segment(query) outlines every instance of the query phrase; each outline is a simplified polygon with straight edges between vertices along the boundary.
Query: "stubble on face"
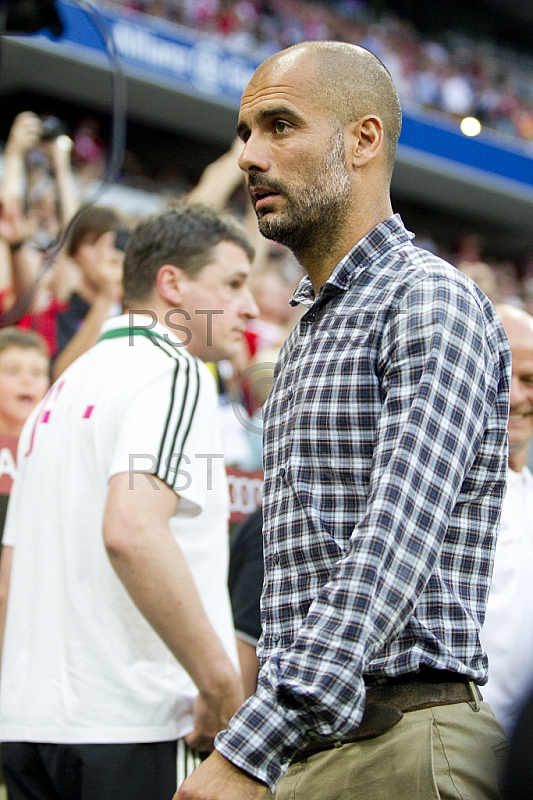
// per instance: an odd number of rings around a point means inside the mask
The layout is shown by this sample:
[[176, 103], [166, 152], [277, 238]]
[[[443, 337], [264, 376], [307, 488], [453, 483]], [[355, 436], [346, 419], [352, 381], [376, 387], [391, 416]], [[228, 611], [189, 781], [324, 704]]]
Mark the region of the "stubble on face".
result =
[[[300, 261], [308, 253], [320, 258], [331, 250], [332, 244], [340, 237], [345, 221], [345, 213], [350, 203], [351, 191], [352, 187], [345, 161], [345, 145], [342, 131], [337, 131], [334, 136], [321, 164], [312, 169], [302, 164], [302, 180], [289, 186], [280, 181], [268, 181], [268, 187], [285, 198], [286, 208], [277, 214], [269, 213], [257, 213], [259, 230], [264, 237], [287, 246]], [[247, 181], [250, 187], [255, 183], [264, 185], [265, 181], [261, 176], [252, 174]]]

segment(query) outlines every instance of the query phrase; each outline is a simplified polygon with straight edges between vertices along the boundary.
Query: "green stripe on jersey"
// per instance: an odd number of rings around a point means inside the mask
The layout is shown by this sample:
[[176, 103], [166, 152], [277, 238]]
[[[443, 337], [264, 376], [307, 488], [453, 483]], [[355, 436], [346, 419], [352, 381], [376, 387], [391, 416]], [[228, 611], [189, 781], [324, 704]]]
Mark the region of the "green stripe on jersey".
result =
[[122, 328], [111, 330], [101, 335], [97, 341], [98, 342], [108, 339], [111, 339], [129, 336], [142, 335], [149, 338], [154, 337], [166, 342], [168, 345], [173, 343], [163, 335], [159, 333], [157, 333], [150, 329], [134, 327], [130, 328]]

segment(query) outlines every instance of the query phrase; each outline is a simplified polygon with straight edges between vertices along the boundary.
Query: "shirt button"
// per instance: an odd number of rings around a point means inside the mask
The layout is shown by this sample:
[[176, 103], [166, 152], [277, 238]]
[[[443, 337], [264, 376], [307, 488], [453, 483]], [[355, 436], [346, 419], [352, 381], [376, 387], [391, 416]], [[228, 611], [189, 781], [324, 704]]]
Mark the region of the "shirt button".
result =
[[279, 555], [277, 552], [272, 555], [272, 560], [274, 564], [278, 564], [279, 562]]
[[281, 468], [278, 473], [278, 476], [282, 478], [285, 476], [286, 472], [285, 468]]
[[290, 400], [293, 396], [293, 390], [289, 388], [287, 392], [287, 396]]
[[279, 642], [280, 638], [281, 638], [279, 634], [273, 634], [272, 637], [272, 641], [276, 643]]

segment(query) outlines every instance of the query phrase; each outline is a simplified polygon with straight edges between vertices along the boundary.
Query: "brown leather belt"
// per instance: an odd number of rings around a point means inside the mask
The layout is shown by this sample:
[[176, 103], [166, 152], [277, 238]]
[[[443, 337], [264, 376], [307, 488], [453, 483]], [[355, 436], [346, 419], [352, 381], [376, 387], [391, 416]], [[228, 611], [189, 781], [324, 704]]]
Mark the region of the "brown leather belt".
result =
[[477, 686], [459, 675], [433, 670], [426, 670], [418, 674], [394, 680], [388, 683], [367, 688], [365, 709], [362, 721], [357, 730], [343, 739], [334, 742], [316, 741], [297, 751], [290, 763], [301, 761], [319, 752], [339, 747], [345, 744], [380, 736], [399, 722], [405, 713], [435, 706], [456, 704], [465, 702], [472, 703], [477, 707], [482, 696]]

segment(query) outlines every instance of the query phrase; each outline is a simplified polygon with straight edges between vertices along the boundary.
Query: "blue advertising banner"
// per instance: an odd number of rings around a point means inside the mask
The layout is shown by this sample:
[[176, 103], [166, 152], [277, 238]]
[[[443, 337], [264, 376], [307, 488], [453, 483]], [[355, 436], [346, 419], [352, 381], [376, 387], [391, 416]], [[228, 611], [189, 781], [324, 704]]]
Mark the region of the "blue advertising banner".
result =
[[[160, 20], [143, 17], [141, 21], [137, 15], [110, 11], [108, 7], [99, 6], [98, 10], [108, 25], [117, 50], [127, 71], [143, 71], [153, 80], [159, 77], [164, 83], [172, 82], [182, 90], [215, 98], [219, 101], [237, 107], [243, 89], [257, 66], [257, 62], [226, 50], [214, 41], [205, 37], [195, 36], [193, 32]], [[57, 7], [64, 25], [64, 34], [58, 41], [45, 34], [39, 34], [38, 38], [45, 39], [81, 58], [88, 55], [105, 57], [105, 43], [100, 33], [84, 10], [79, 6], [63, 0], [58, 0]]]

